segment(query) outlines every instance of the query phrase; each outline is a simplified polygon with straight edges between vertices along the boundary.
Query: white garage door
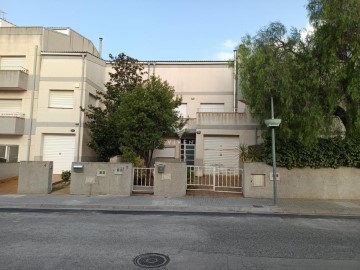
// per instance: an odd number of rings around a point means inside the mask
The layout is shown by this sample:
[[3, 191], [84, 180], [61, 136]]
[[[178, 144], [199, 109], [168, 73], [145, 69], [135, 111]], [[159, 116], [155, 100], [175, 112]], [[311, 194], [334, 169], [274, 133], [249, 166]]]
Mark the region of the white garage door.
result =
[[43, 152], [43, 161], [54, 161], [53, 174], [60, 174], [64, 170], [71, 170], [71, 164], [74, 160], [75, 148], [75, 136], [55, 135], [44, 135]]
[[239, 136], [204, 136], [204, 165], [207, 166], [233, 167], [239, 167], [239, 149], [238, 151], [239, 143]]

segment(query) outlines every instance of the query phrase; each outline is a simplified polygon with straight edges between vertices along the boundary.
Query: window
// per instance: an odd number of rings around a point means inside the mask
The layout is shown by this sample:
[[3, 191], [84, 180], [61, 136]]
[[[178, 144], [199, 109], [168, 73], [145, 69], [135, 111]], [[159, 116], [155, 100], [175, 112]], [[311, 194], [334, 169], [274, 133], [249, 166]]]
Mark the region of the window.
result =
[[187, 105], [188, 104], [185, 103], [181, 104], [178, 108], [177, 106], [176, 110], [182, 118], [188, 118], [187, 111]]
[[18, 162], [18, 154], [19, 146], [17, 145], [0, 145], [0, 159], [2, 159], [6, 161], [7, 162]]
[[98, 107], [98, 103], [95, 95], [94, 95], [90, 93], [89, 94], [89, 98], [88, 105], [91, 105], [95, 107]]
[[224, 103], [201, 103], [200, 105], [199, 112], [224, 112], [225, 110]]
[[20, 99], [0, 99], [0, 114], [7, 114], [18, 113], [22, 112], [22, 100]]
[[25, 62], [26, 58], [23, 56], [12, 56], [8, 57], [1, 57], [0, 60], [0, 69], [3, 70], [21, 70], [26, 71]]
[[49, 107], [52, 108], [57, 108], [72, 109], [74, 105], [74, 91], [70, 90], [50, 90], [49, 103]]

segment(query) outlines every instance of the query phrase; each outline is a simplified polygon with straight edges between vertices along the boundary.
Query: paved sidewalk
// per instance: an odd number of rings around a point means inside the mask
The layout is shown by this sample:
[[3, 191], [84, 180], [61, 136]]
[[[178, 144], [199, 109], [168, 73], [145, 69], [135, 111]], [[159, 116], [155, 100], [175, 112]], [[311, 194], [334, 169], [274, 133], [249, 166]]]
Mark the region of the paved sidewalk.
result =
[[66, 195], [30, 195], [10, 194], [8, 195], [0, 195], [0, 209], [11, 208], [18, 209], [22, 208], [39, 209], [62, 209], [85, 210], [114, 210], [122, 211], [126, 210], [145, 211], [169, 211], [192, 212], [210, 212], [233, 213], [272, 214], [307, 215], [332, 216], [351, 216], [360, 217], [360, 200], [311, 200], [289, 199], [278, 199], [278, 206], [273, 206], [273, 200], [267, 199], [233, 198], [189, 196], [178, 198], [167, 198], [151, 196], [135, 196], [123, 197], [106, 195], [102, 196]]

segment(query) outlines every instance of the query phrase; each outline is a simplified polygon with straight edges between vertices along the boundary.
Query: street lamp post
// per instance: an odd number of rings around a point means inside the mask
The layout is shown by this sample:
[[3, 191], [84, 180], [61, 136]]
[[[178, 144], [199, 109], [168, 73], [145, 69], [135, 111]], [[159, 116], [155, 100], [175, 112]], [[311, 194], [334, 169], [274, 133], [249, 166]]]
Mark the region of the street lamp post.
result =
[[274, 205], [277, 205], [277, 185], [276, 166], [276, 162], [275, 143], [275, 127], [277, 127], [280, 125], [281, 121], [281, 119], [275, 119], [274, 116], [274, 109], [273, 100], [273, 96], [271, 93], [271, 119], [269, 119], [265, 120], [265, 123], [268, 128], [271, 128], [272, 132], [272, 151], [273, 179], [273, 197]]

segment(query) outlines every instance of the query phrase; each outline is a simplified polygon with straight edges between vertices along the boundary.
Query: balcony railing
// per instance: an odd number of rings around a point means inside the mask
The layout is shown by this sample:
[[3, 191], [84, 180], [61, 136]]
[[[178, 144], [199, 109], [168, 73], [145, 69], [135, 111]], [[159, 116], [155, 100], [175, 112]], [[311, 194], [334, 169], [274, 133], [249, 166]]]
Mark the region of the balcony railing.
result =
[[12, 117], [25, 118], [25, 114], [20, 112], [0, 112], [0, 117]]

